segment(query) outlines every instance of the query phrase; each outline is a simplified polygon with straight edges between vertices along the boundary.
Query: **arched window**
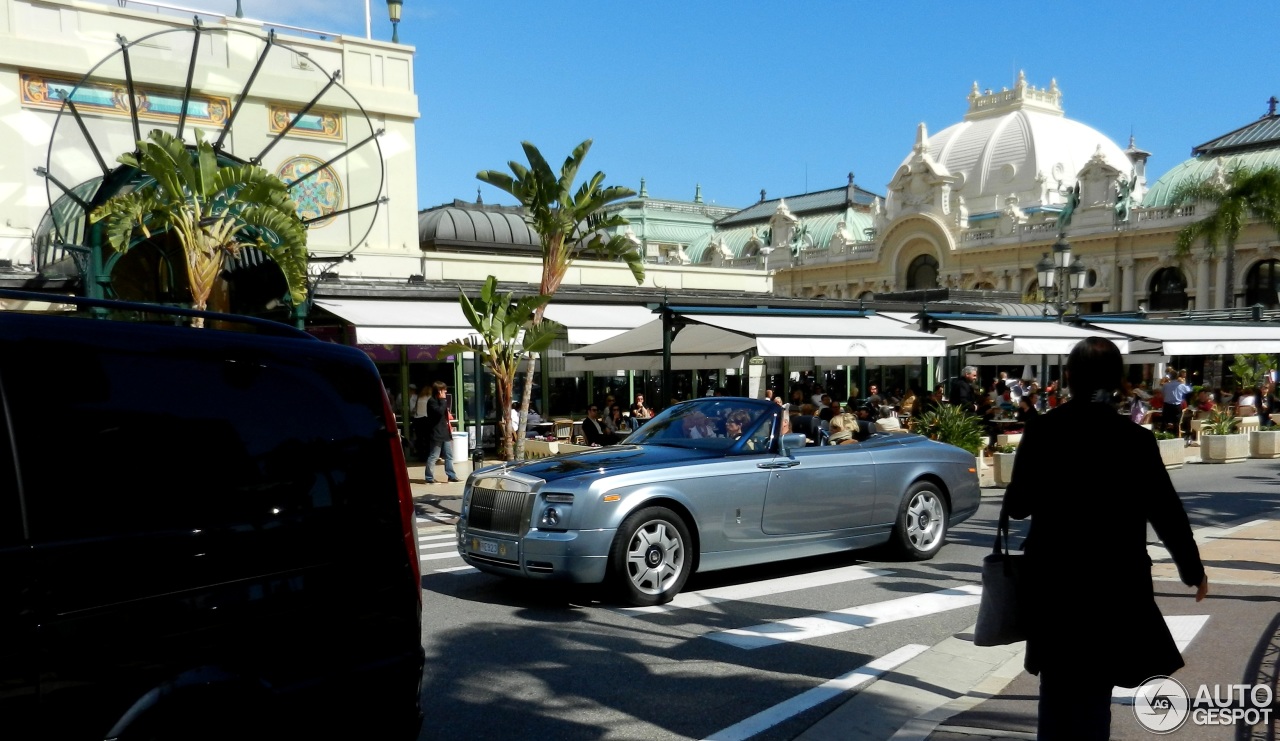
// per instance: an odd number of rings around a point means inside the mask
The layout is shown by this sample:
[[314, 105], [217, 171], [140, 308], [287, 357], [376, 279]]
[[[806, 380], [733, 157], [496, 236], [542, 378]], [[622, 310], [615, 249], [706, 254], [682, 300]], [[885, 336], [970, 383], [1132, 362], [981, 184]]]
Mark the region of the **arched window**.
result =
[[1149, 308], [1153, 311], [1186, 310], [1190, 304], [1186, 291], [1187, 283], [1181, 271], [1175, 267], [1167, 267], [1157, 271], [1153, 276], [1149, 288], [1150, 299]]
[[936, 288], [938, 284], [938, 261], [931, 255], [922, 255], [915, 258], [908, 267], [906, 277], [906, 290], [931, 289]]
[[1280, 288], [1280, 261], [1273, 259], [1257, 263], [1249, 271], [1246, 278], [1245, 305], [1261, 304], [1266, 308], [1275, 308], [1280, 307], [1280, 297], [1276, 294]]

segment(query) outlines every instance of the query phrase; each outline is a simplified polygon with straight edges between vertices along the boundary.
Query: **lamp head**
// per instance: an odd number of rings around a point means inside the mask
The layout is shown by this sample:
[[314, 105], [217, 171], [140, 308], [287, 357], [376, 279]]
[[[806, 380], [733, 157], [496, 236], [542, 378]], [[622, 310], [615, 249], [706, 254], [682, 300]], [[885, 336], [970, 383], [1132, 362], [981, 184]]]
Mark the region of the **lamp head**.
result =
[[1053, 246], [1054, 260], [1054, 265], [1059, 268], [1067, 268], [1071, 262], [1071, 245], [1066, 239], [1064, 234], [1060, 234], [1058, 239]]
[[1048, 253], [1044, 253], [1043, 258], [1036, 265], [1036, 269], [1038, 280], [1042, 289], [1047, 289], [1052, 288], [1054, 281], [1055, 273], [1054, 264], [1050, 259]]
[[392, 23], [398, 23], [401, 19], [401, 15], [403, 0], [387, 0], [389, 18]]
[[1087, 270], [1079, 256], [1076, 256], [1069, 266], [1069, 273], [1072, 289], [1078, 292], [1084, 288], [1087, 276]]

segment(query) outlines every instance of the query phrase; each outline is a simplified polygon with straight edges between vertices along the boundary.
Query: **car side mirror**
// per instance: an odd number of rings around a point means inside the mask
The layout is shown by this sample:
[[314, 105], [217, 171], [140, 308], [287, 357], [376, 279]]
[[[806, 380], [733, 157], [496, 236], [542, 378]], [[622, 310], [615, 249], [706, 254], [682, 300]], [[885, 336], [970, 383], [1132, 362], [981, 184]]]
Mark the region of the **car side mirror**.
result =
[[804, 433], [788, 433], [782, 437], [781, 446], [781, 455], [791, 455], [791, 451], [798, 448], [804, 448], [807, 444], [808, 439]]

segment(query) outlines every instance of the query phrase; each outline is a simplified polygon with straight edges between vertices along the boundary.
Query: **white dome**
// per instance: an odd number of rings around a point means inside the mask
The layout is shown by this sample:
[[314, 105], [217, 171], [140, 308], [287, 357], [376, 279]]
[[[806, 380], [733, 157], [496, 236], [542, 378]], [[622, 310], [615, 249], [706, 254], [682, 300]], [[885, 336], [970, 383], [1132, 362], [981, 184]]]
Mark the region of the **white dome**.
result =
[[[1015, 89], [979, 95], [976, 86], [969, 96], [970, 110], [963, 120], [926, 139], [928, 155], [956, 180], [953, 187], [963, 196], [970, 214], [999, 211], [1009, 196], [1016, 196], [1019, 207], [1059, 204], [1064, 200], [1057, 192], [1059, 180], [1064, 187], [1075, 184], [1077, 175], [1091, 157], [1100, 152], [1106, 163], [1127, 175], [1133, 167], [1121, 148], [1100, 132], [1082, 123], [1064, 118], [1060, 104], [1061, 94], [1055, 83], [1048, 89], [1029, 88], [1022, 77]], [[914, 152], [902, 161], [905, 168], [915, 156]]]

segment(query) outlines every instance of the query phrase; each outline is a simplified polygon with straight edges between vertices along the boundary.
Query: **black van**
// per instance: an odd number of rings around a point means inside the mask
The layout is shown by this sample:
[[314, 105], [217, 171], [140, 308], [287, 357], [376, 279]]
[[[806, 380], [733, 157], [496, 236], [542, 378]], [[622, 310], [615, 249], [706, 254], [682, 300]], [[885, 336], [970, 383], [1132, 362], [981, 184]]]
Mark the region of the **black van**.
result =
[[415, 738], [421, 725], [421, 592], [414, 509], [399, 437], [380, 377], [366, 355], [275, 323], [247, 320], [235, 324], [254, 333], [151, 323], [90, 318], [84, 304], [112, 314], [138, 310], [132, 305], [78, 300], [82, 310], [59, 315], [0, 311], [0, 737], [18, 739], [221, 739], [318, 737]]

